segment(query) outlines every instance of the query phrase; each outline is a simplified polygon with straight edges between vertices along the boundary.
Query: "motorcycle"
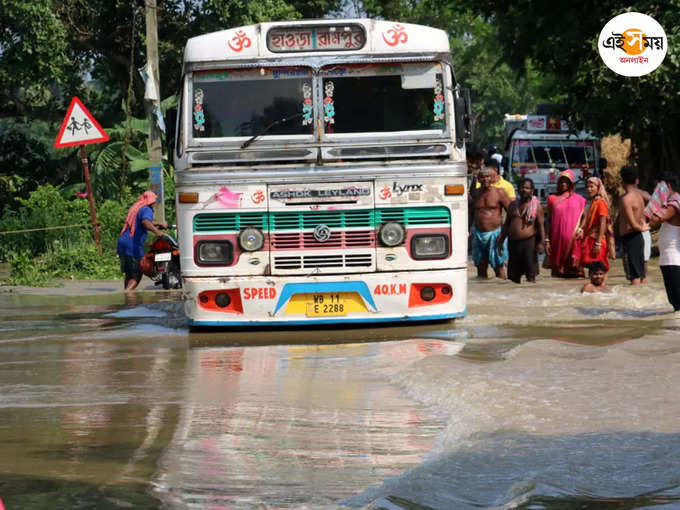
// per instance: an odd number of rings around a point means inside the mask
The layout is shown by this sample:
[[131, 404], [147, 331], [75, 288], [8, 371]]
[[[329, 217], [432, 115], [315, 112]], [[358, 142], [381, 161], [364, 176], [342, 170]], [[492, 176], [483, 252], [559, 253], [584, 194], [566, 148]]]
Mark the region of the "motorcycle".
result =
[[161, 285], [165, 289], [176, 289], [182, 286], [179, 252], [179, 246], [176, 240], [168, 234], [165, 234], [152, 241], [142, 263], [142, 272], [154, 281], [156, 285]]

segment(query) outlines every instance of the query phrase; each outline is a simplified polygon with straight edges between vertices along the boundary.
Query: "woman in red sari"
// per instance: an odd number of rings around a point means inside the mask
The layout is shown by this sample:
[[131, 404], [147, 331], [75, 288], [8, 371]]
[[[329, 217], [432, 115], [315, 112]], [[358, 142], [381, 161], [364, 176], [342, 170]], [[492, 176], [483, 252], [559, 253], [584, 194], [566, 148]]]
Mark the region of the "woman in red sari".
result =
[[610, 208], [610, 200], [601, 180], [596, 177], [592, 177], [587, 180], [586, 189], [591, 199], [590, 203], [577, 231], [576, 255], [578, 259], [581, 270], [594, 261], [601, 261], [609, 272], [609, 260], [608, 262], [609, 249], [612, 245], [610, 234], [611, 227]]
[[565, 170], [559, 174], [557, 185], [557, 193], [548, 197], [547, 208], [549, 216], [550, 234], [546, 242], [546, 251], [550, 259], [551, 273], [553, 277], [572, 277], [581, 275], [582, 271], [573, 255], [577, 229], [585, 206], [585, 199], [574, 191], [575, 176], [572, 170]]

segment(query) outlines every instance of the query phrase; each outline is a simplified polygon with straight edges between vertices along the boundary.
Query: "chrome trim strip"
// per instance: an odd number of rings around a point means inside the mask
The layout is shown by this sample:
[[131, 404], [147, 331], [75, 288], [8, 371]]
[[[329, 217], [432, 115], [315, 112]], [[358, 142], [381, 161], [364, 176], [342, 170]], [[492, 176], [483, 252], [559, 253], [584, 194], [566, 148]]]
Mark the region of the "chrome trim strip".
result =
[[376, 179], [463, 177], [467, 176], [467, 166], [465, 162], [447, 162], [437, 165], [411, 161], [410, 163], [402, 162], [397, 165], [394, 161], [382, 166], [370, 165], [330, 165], [302, 167], [298, 165], [292, 166], [282, 166], [234, 167], [230, 168], [208, 167], [184, 171], [176, 171], [175, 178], [177, 186], [221, 185], [227, 182], [234, 184], [240, 183], [264, 182], [271, 184], [314, 182], [332, 182], [336, 180], [372, 181]]
[[227, 68], [237, 69], [244, 68], [291, 66], [307, 67], [318, 70], [327, 65], [342, 64], [386, 63], [403, 62], [441, 62], [449, 64], [451, 60], [449, 53], [404, 53], [385, 56], [371, 54], [351, 55], [347, 54], [327, 55], [320, 56], [310, 55], [303, 57], [298, 54], [293, 56], [278, 57], [246, 60], [233, 59], [221, 61], [199, 61], [183, 62], [183, 74], [196, 71], [215, 70]]

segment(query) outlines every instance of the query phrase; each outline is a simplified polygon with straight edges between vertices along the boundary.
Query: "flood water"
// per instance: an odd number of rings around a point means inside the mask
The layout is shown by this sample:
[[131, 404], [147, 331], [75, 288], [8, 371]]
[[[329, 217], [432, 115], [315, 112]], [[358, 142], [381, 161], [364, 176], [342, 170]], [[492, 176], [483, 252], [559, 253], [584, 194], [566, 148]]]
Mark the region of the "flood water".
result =
[[657, 266], [652, 268], [650, 285], [637, 289], [626, 285], [615, 262], [610, 293], [584, 296], [579, 292], [582, 281], [553, 280], [543, 274], [536, 285], [470, 279], [467, 318], [458, 321], [416, 326], [288, 331], [189, 332], [184, 322], [178, 293], [141, 292], [134, 301], [106, 286], [79, 293], [0, 293], [0, 499], [7, 510], [160, 508], [181, 509], [494, 509], [587, 509], [680, 508], [680, 319], [670, 312]]

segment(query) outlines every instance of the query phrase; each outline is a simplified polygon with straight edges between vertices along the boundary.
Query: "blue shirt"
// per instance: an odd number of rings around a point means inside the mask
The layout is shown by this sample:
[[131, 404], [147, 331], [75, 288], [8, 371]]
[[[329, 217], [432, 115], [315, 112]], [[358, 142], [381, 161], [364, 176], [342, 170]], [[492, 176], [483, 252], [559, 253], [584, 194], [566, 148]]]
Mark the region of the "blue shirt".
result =
[[137, 213], [134, 236], [130, 236], [130, 230], [126, 229], [119, 237], [117, 247], [117, 253], [121, 255], [125, 255], [140, 259], [144, 257], [144, 246], [148, 233], [147, 229], [142, 225], [142, 221], [146, 219], [153, 222], [153, 209], [149, 206], [144, 206]]

